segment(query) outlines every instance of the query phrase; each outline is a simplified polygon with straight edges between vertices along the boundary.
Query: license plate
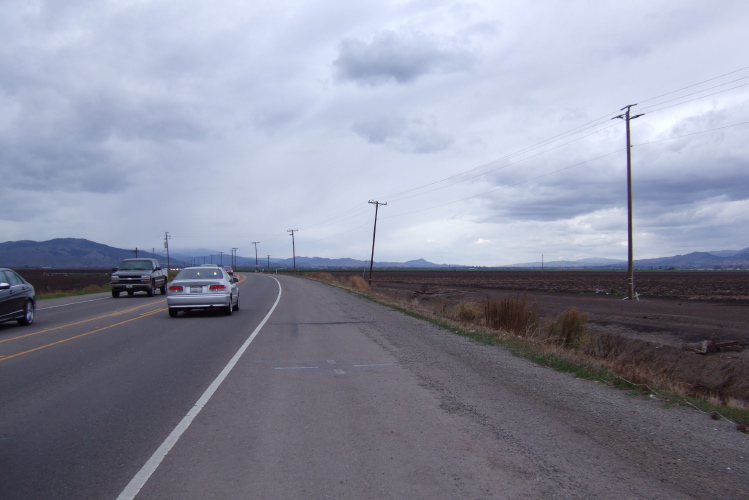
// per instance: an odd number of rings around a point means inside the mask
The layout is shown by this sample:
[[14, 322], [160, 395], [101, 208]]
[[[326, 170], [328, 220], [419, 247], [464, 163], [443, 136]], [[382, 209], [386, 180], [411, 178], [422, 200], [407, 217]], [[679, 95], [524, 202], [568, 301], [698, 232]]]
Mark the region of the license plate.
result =
[[130, 289], [131, 287], [132, 289], [132, 285], [126, 285], [126, 288]]
[[203, 290], [202, 287], [198, 286], [200, 287], [191, 287], [190, 290], [191, 293], [202, 293]]

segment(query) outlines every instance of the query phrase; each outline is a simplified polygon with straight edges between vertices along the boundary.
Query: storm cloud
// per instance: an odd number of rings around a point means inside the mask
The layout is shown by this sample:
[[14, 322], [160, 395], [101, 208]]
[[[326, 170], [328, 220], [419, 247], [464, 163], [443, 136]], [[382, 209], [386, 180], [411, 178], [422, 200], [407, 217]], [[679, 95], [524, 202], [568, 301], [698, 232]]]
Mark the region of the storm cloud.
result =
[[167, 230], [174, 248], [205, 248], [251, 254], [257, 241], [259, 254], [288, 258], [292, 252], [288, 230], [294, 228], [297, 255], [369, 259], [373, 213], [369, 200], [380, 200], [376, 260], [403, 261], [421, 258], [442, 263], [497, 265], [535, 260], [541, 248], [549, 260], [593, 257], [622, 258], [626, 255], [626, 180], [625, 121], [612, 119], [633, 103], [631, 129], [636, 258], [749, 247], [743, 229], [749, 222], [749, 67], [739, 56], [748, 43], [749, 3], [737, 0], [708, 4], [700, 0], [538, 3], [471, 0], [425, 2], [261, 1], [56, 2], [33, 0], [0, 2], [0, 202], [0, 233], [3, 241], [79, 237], [123, 248], [159, 248]]

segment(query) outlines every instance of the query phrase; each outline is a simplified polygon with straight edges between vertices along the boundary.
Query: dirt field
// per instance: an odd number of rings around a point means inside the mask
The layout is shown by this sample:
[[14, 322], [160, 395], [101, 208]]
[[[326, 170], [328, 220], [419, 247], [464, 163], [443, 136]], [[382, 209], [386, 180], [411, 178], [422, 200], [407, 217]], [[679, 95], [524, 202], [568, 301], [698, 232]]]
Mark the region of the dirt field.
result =
[[[407, 283], [420, 285], [500, 290], [519, 290], [581, 294], [609, 293], [616, 295], [625, 295], [628, 281], [627, 271], [421, 271], [413, 272], [391, 271], [376, 271], [373, 276], [373, 281], [378, 284]], [[677, 298], [687, 300], [708, 300], [745, 301], [749, 306], [749, 271], [649, 271], [634, 273], [635, 291], [645, 298]]]
[[14, 270], [35, 287], [36, 295], [42, 295], [60, 292], [68, 292], [82, 290], [89, 286], [96, 285], [109, 285], [112, 269], [45, 269], [17, 268]]

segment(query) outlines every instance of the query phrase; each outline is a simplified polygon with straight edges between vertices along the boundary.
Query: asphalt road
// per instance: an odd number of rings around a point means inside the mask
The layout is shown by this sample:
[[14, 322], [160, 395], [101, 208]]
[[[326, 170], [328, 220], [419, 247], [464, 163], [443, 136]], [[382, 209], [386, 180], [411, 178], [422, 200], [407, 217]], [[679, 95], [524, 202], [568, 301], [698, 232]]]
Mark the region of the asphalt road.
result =
[[715, 421], [693, 410], [676, 408], [536, 366], [495, 347], [484, 346], [343, 291], [303, 279], [250, 274], [241, 285], [241, 310], [230, 316], [199, 314], [168, 318], [163, 297], [127, 297], [116, 300], [102, 296], [41, 302], [36, 324], [29, 328], [0, 324], [0, 497], [9, 498], [536, 498], [749, 498], [749, 439], [726, 421]]

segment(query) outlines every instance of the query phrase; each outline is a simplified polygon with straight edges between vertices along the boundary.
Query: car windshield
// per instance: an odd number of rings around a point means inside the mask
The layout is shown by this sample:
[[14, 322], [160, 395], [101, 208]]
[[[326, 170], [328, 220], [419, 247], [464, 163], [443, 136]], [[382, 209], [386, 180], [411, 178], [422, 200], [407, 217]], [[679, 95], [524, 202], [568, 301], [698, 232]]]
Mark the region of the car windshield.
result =
[[145, 260], [141, 261], [124, 261], [120, 264], [119, 269], [122, 270], [152, 270], [152, 265], [150, 261]]
[[197, 279], [222, 279], [224, 278], [223, 274], [219, 268], [205, 268], [195, 269], [184, 269], [177, 274], [175, 280]]

